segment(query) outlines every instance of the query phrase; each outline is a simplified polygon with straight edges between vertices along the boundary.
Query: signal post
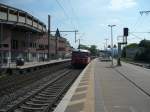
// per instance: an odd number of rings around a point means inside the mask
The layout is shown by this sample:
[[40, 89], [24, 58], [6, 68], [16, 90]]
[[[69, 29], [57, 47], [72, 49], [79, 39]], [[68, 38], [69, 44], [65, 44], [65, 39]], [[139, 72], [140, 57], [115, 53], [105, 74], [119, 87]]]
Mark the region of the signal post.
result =
[[[121, 66], [121, 60], [120, 62], [121, 54], [121, 45], [127, 45], [127, 38], [129, 30], [128, 28], [124, 28], [123, 31], [123, 42], [119, 42], [118, 45], [118, 56], [117, 65], [120, 66]], [[125, 49], [125, 56], [126, 54], [126, 47]]]

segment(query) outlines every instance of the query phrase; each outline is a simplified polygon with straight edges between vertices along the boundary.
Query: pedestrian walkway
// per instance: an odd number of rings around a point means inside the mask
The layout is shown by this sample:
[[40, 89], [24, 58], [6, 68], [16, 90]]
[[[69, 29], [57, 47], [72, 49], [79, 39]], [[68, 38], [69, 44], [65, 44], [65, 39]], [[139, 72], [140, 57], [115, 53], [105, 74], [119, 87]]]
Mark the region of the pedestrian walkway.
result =
[[150, 91], [149, 87], [150, 83], [150, 70], [144, 68], [129, 64], [125, 63], [122, 63], [122, 66], [111, 66], [111, 61], [109, 61], [105, 62], [105, 61], [102, 62], [98, 59], [96, 59], [90, 63], [84, 70], [70, 89], [55, 110], [55, 112], [149, 112], [150, 110], [150, 94], [149, 96]]

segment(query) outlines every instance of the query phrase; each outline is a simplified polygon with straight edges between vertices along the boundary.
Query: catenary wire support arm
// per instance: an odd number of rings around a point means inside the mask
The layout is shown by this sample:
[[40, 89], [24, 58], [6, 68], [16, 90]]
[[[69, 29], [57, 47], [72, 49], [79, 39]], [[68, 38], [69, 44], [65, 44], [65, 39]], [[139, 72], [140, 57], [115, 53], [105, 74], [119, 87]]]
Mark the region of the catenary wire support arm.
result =
[[[75, 34], [75, 44], [77, 41], [76, 37], [78, 30], [64, 30], [62, 31], [58, 31], [61, 32], [74, 32]], [[57, 32], [55, 31], [49, 31], [52, 32]]]
[[139, 12], [142, 17], [143, 15], [144, 14], [148, 15], [150, 12], [150, 11], [141, 11]]

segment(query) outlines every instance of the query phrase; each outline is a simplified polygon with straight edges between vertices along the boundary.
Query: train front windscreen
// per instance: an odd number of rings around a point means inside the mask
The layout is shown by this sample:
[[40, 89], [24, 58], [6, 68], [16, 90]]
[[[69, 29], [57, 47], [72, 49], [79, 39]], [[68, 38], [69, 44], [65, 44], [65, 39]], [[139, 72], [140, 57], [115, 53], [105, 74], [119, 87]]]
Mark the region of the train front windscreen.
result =
[[74, 57], [79, 57], [84, 58], [90, 55], [89, 54], [88, 52], [73, 52], [72, 55]]

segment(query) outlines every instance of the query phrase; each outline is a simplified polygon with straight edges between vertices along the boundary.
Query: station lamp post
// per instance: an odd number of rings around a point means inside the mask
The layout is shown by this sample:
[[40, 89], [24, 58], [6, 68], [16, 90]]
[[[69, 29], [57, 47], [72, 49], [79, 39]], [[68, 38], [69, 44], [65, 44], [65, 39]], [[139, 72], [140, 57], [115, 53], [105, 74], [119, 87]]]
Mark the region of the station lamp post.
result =
[[112, 63], [112, 67], [113, 65], [113, 32], [112, 28], [116, 26], [117, 25], [109, 25], [107, 26], [111, 28], [111, 51]]

